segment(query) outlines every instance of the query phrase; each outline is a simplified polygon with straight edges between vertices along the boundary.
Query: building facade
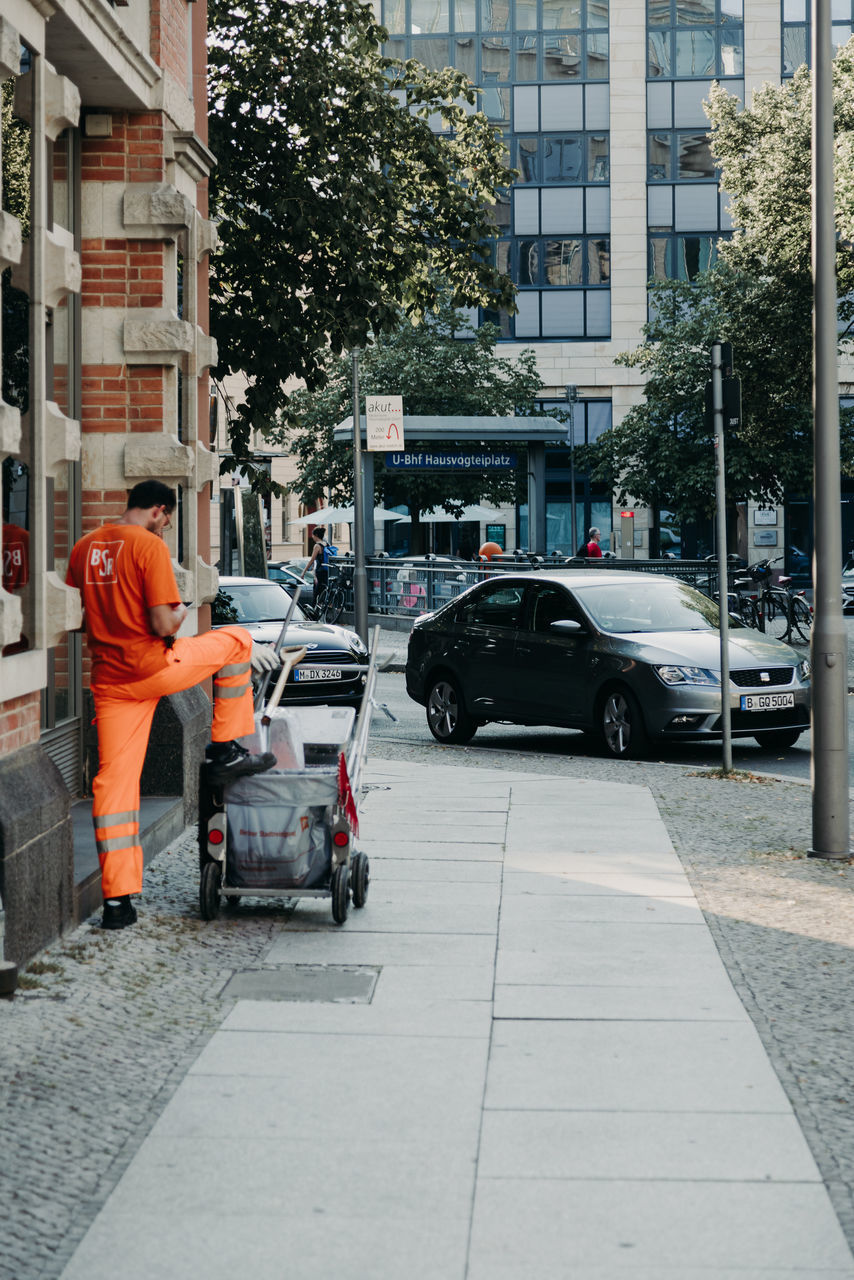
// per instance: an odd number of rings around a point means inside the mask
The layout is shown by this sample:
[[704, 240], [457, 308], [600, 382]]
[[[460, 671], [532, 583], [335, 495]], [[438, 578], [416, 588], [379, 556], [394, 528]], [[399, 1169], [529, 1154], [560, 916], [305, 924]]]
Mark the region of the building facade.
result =
[[209, 445], [207, 372], [216, 355], [207, 331], [207, 259], [216, 237], [206, 209], [206, 182], [213, 161], [206, 144], [205, 0], [81, 0], [5, 0], [0, 11], [0, 78], [3, 95], [3, 202], [0, 217], [2, 396], [0, 403], [3, 512], [0, 623], [0, 894], [5, 907], [5, 956], [18, 962], [71, 922], [75, 910], [70, 804], [85, 793], [97, 760], [88, 725], [85, 647], [77, 630], [81, 620], [79, 594], [64, 585], [68, 551], [79, 534], [124, 511], [128, 490], [141, 478], [158, 477], [179, 489], [179, 509], [170, 545], [183, 597], [197, 603], [186, 629], [207, 625], [203, 602], [212, 598], [216, 575], [209, 564], [209, 489], [218, 469]]
[[[809, 0], [382, 0], [379, 13], [389, 32], [389, 52], [437, 67], [456, 66], [481, 88], [481, 106], [504, 134], [510, 162], [520, 175], [498, 205], [498, 261], [518, 286], [516, 315], [493, 315], [511, 355], [523, 345], [534, 349], [544, 384], [545, 408], [565, 406], [567, 386], [576, 387], [575, 442], [592, 442], [612, 422], [618, 422], [643, 394], [640, 374], [615, 364], [616, 357], [637, 347], [647, 315], [649, 278], [692, 278], [715, 260], [718, 243], [733, 230], [709, 146], [703, 101], [715, 79], [746, 104], [762, 83], [780, 83], [809, 57]], [[672, 549], [685, 554], [706, 554], [713, 549], [711, 528], [677, 528], [667, 512], [634, 511], [632, 548], [623, 544], [619, 509], [582, 475], [573, 486], [567, 448], [550, 455], [548, 475], [549, 550], [574, 551], [587, 524], [602, 526], [605, 547], [643, 557]], [[811, 526], [807, 498], [754, 528], [754, 511], [745, 507], [740, 536], [742, 555], [795, 555], [798, 541], [808, 552]], [[833, 0], [833, 39], [838, 47], [852, 36], [852, 0]], [[525, 511], [520, 512], [519, 539], [525, 545]], [[848, 536], [854, 542], [854, 513]]]

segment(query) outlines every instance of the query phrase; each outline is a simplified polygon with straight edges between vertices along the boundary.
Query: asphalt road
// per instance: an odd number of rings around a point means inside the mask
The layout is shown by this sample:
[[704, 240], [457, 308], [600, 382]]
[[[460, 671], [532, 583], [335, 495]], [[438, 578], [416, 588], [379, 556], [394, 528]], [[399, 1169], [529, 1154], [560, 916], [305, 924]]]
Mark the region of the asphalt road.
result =
[[[498, 723], [480, 728], [468, 746], [469, 751], [508, 752], [564, 758], [597, 759], [604, 754], [591, 739], [577, 731], [545, 727], [522, 727]], [[406, 695], [403, 674], [391, 673], [379, 676], [376, 696], [398, 719], [394, 724], [383, 715], [374, 716], [371, 733], [373, 742], [392, 739], [405, 744], [448, 750], [435, 743], [427, 727], [424, 709]], [[761, 747], [751, 738], [733, 740], [733, 764], [736, 769], [808, 781], [810, 777], [812, 740], [811, 732], [804, 732], [795, 746], [784, 752], [770, 751]], [[650, 758], [655, 761], [715, 769], [721, 765], [721, 742], [669, 745], [653, 744]], [[848, 694], [849, 741], [854, 715], [854, 695]], [[849, 782], [854, 788], [854, 767], [849, 759]]]

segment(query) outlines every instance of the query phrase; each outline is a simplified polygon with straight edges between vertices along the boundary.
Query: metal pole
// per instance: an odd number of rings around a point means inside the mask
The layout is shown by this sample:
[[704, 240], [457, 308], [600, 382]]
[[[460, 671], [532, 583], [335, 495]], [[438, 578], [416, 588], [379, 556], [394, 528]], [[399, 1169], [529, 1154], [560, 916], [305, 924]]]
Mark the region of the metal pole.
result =
[[363, 642], [367, 645], [368, 633], [368, 602], [364, 542], [364, 528], [362, 476], [361, 432], [358, 352], [354, 351], [352, 355], [353, 442], [354, 458], [354, 553], [355, 559], [354, 582], [354, 603], [355, 629]]
[[723, 418], [723, 382], [721, 344], [717, 342], [711, 346], [712, 399], [715, 445], [716, 533], [718, 568], [720, 651], [722, 754], [722, 771], [730, 774], [733, 768], [732, 751], [730, 691], [728, 592], [727, 561], [725, 469]]
[[570, 418], [569, 424], [570, 464], [571, 499], [571, 515], [572, 543], [569, 554], [574, 555], [578, 545], [578, 532], [576, 526], [576, 491], [574, 449], [575, 404], [578, 398], [578, 393], [576, 385], [567, 385], [565, 389], [566, 398], [569, 405]]
[[813, 703], [812, 793], [812, 857], [849, 858], [847, 691], [847, 639], [841, 608], [841, 504], [837, 348], [838, 336], [835, 262], [836, 244], [834, 172], [834, 130], [830, 0], [812, 0], [812, 250], [814, 317], [813, 405], [814, 409], [814, 623], [812, 641]]

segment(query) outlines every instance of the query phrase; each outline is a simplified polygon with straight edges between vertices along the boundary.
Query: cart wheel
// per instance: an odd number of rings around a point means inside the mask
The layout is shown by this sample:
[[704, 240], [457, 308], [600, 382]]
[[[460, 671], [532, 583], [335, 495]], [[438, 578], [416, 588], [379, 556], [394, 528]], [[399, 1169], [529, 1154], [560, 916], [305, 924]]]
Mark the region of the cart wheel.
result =
[[369, 885], [369, 862], [366, 854], [359, 852], [353, 856], [351, 867], [352, 893], [353, 907], [362, 908], [365, 904], [367, 898]]
[[209, 861], [202, 867], [199, 893], [200, 911], [203, 919], [210, 921], [218, 917], [220, 905], [221, 866], [217, 862]]
[[349, 905], [349, 868], [342, 864], [337, 867], [333, 873], [331, 886], [332, 898], [332, 911], [333, 919], [336, 924], [342, 924], [346, 921]]

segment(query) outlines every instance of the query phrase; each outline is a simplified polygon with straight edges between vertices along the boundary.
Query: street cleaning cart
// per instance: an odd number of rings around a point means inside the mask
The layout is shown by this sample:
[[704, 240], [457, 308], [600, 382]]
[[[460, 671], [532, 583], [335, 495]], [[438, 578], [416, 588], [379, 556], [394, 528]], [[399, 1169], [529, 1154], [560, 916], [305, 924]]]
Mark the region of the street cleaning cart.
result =
[[241, 778], [218, 788], [206, 787], [201, 767], [199, 836], [200, 878], [199, 901], [202, 918], [210, 921], [218, 915], [222, 898], [235, 907], [241, 897], [331, 898], [332, 916], [337, 925], [346, 921], [351, 897], [354, 907], [363, 908], [368, 894], [369, 866], [367, 855], [354, 847], [358, 832], [358, 806], [376, 683], [379, 628], [374, 631], [366, 683], [358, 716], [352, 707], [315, 706], [283, 707], [278, 704], [291, 670], [305, 654], [305, 648], [283, 648], [287, 621], [276, 647], [284, 662], [269, 702], [264, 706], [265, 683], [256, 698], [255, 733], [241, 742], [253, 753], [271, 750], [277, 762], [268, 772]]

